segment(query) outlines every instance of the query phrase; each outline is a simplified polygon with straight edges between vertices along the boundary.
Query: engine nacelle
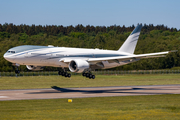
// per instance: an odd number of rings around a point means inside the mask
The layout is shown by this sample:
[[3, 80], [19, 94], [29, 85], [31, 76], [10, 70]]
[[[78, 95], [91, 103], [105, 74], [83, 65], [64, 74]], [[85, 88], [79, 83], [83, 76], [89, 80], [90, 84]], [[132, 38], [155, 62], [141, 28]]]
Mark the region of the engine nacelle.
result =
[[36, 71], [37, 70], [43, 70], [44, 67], [40, 66], [28, 65], [25, 66], [30, 70]]
[[69, 64], [69, 70], [72, 72], [81, 73], [85, 71], [85, 70], [89, 68], [89, 66], [90, 66], [88, 62], [84, 60], [79, 59], [77, 60], [72, 60]]

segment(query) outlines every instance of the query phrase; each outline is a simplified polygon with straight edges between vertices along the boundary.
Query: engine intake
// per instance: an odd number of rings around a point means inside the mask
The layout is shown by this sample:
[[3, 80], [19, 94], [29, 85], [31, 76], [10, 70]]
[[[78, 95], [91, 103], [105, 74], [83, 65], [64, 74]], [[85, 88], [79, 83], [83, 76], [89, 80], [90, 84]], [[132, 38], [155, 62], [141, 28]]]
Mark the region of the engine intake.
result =
[[72, 72], [81, 73], [85, 71], [87, 69], [89, 69], [89, 65], [90, 66], [88, 62], [87, 61], [78, 59], [79, 60], [72, 60], [69, 64], [69, 70]]
[[43, 70], [44, 67], [40, 66], [28, 65], [26, 65], [27, 69], [35, 71], [38, 70]]

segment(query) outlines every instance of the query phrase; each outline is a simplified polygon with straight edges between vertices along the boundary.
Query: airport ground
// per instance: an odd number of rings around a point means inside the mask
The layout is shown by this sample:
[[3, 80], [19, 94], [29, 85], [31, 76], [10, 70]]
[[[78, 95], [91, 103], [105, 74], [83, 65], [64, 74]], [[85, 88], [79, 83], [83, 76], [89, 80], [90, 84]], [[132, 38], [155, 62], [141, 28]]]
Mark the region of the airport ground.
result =
[[87, 78], [77, 75], [72, 76], [71, 78], [66, 78], [61, 76], [55, 75], [57, 76], [34, 76], [14, 77], [0, 77], [0, 88], [1, 90], [13, 89], [28, 89], [47, 88], [51, 88], [52, 86], [56, 86], [66, 88], [71, 87], [91, 87], [118, 86], [125, 86], [144, 85], [163, 85], [176, 84], [180, 84], [180, 74], [149, 74], [141, 75], [143, 74], [137, 75], [130, 74], [128, 75], [96, 75], [96, 79], [91, 79]]
[[[32, 100], [22, 100], [4, 101], [0, 101], [0, 113], [1, 119], [148, 119], [180, 119], [180, 94], [166, 94], [164, 95], [126, 96], [114, 97], [104, 97], [82, 98], [73, 98], [73, 103], [67, 103], [68, 98], [62, 99], [54, 99]], [[120, 86], [143, 85], [169, 85], [173, 84], [180, 85], [180, 78], [178, 74], [165, 74], [161, 75], [157, 74], [158, 75], [113, 75], [107, 76], [101, 75], [97, 75], [95, 79], [88, 79], [81, 76], [74, 76], [70, 79], [71, 78], [65, 78], [61, 76], [55, 76], [17, 77], [0, 77], [0, 89], [28, 89], [47, 88], [51, 88], [52, 86], [56, 86], [64, 88], [73, 87], [87, 87], [110, 86]]]

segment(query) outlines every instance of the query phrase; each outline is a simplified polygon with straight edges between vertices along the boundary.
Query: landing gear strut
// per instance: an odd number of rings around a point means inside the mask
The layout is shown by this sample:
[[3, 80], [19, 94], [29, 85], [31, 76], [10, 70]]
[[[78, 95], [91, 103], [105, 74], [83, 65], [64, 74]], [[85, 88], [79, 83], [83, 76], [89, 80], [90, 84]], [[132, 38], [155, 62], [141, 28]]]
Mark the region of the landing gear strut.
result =
[[16, 63], [12, 65], [16, 66], [14, 67], [16, 68], [15, 73], [16, 74], [20, 74], [20, 70], [19, 72], [18, 68], [20, 65]]
[[71, 74], [70, 74], [65, 71], [58, 71], [58, 74], [63, 76], [68, 77], [70, 78], [71, 76]]
[[16, 70], [15, 71], [16, 74], [20, 74], [20, 72], [18, 69]]
[[91, 79], [95, 79], [95, 75], [92, 75], [90, 71], [89, 73], [82, 73], [82, 76], [84, 76], [90, 79], [93, 78]]

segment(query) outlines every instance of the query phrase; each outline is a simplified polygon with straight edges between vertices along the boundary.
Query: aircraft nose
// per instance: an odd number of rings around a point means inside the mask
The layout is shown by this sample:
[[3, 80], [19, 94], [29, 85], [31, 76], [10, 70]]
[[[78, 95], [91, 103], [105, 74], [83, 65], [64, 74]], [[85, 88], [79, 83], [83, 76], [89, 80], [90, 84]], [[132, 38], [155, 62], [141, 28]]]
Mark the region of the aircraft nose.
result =
[[14, 56], [10, 55], [9, 56], [6, 52], [3, 56], [5, 59], [11, 62], [14, 61], [15, 57], [14, 59]]

